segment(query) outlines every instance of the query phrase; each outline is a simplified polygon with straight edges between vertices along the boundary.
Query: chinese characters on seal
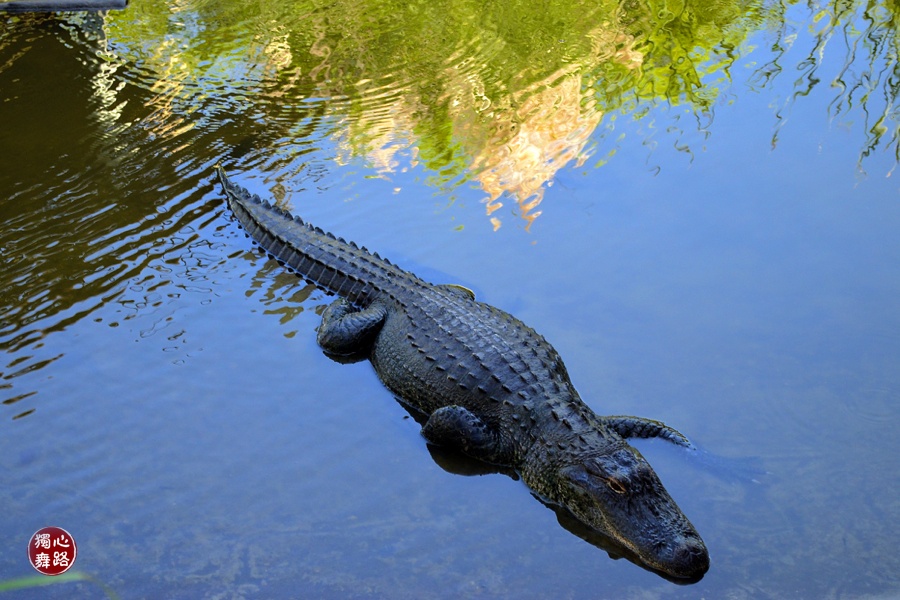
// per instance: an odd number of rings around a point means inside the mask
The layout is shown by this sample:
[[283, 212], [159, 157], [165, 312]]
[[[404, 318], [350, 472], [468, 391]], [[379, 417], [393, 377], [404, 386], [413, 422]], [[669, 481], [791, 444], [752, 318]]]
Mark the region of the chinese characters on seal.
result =
[[72, 535], [60, 527], [44, 527], [36, 532], [30, 539], [28, 547], [28, 556], [33, 567], [42, 574], [52, 576], [59, 575], [67, 571], [74, 563], [77, 553], [76, 544]]

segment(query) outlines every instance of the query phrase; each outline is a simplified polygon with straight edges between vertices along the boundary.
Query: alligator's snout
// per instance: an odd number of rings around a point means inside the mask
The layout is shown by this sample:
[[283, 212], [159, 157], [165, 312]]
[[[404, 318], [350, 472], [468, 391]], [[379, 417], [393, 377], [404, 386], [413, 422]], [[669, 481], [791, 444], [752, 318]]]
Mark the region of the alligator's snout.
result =
[[[664, 496], [656, 496], [653, 501], [656, 508], [663, 507], [655, 522], [648, 520], [647, 527], [634, 526], [635, 522], [629, 519], [623, 525], [620, 521], [616, 532], [621, 542], [632, 550], [644, 564], [675, 579], [690, 581], [697, 581], [709, 570], [710, 562], [708, 550], [699, 535], [674, 502], [663, 489]], [[648, 519], [648, 515], [644, 515], [643, 519]]]
[[668, 562], [669, 567], [664, 570], [674, 577], [688, 579], [698, 579], [708, 571], [710, 563], [708, 551], [703, 541], [696, 535], [690, 535], [683, 538], [673, 546], [670, 560]]

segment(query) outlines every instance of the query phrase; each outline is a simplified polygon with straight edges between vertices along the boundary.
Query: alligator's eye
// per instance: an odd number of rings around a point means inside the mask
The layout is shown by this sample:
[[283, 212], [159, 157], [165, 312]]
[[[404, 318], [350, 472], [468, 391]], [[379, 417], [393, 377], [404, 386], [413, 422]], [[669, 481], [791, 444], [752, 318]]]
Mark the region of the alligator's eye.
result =
[[615, 478], [606, 478], [605, 481], [609, 488], [613, 491], [618, 494], [623, 494], [627, 493], [627, 488], [625, 483]]

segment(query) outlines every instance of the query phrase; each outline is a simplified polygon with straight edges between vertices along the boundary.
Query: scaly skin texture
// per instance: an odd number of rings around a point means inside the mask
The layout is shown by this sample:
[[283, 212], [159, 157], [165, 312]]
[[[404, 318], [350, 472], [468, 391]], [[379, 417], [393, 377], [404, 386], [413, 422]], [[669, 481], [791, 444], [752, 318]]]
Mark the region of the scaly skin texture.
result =
[[317, 340], [324, 350], [335, 355], [366, 355], [385, 386], [410, 407], [428, 417], [422, 431], [427, 440], [484, 461], [514, 468], [533, 492], [546, 501], [566, 508], [581, 522], [613, 538], [637, 556], [646, 566], [671, 577], [698, 580], [709, 568], [708, 552], [699, 535], [672, 499], [649, 464], [624, 438], [631, 437], [660, 437], [687, 448], [692, 446], [681, 433], [657, 421], [629, 416], [599, 417], [580, 399], [557, 352], [541, 335], [508, 313], [476, 300], [471, 292], [455, 285], [431, 285], [374, 254], [307, 224], [231, 183], [221, 168], [217, 169], [229, 206], [248, 234], [267, 252], [300, 275], [325, 290], [340, 296], [324, 313]]

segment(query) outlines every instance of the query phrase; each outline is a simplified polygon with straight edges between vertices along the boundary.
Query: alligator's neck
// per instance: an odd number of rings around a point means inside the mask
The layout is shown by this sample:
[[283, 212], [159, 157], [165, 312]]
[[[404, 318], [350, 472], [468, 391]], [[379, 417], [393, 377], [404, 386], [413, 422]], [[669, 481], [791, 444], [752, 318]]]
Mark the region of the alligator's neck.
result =
[[[547, 410], [543, 411], [532, 431], [538, 431], [538, 435], [532, 435], [519, 467], [525, 480], [534, 479], [539, 482], [551, 481], [555, 478], [546, 476], [562, 466], [580, 463], [592, 456], [609, 453], [627, 445], [624, 439], [617, 433], [604, 425], [603, 419], [584, 403], [571, 385], [566, 385], [557, 393], [546, 397]], [[546, 490], [534, 490], [544, 495]]]
[[384, 294], [393, 297], [412, 287], [426, 288], [431, 285], [379, 256], [311, 225], [281, 209], [270, 204], [230, 181], [221, 167], [217, 167], [217, 172], [226, 194], [229, 206], [244, 229], [264, 250], [293, 270], [322, 289], [344, 297], [357, 306], [366, 306], [375, 295]]

